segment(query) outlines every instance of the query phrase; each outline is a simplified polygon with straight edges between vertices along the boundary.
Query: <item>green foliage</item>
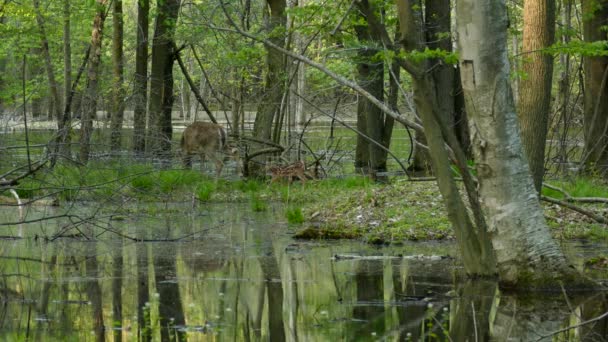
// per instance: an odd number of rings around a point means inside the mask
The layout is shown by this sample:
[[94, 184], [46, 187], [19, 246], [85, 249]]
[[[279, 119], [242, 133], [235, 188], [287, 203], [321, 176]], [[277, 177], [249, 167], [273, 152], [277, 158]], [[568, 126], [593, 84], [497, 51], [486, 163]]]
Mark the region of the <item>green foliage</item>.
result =
[[413, 61], [418, 63], [428, 59], [439, 59], [445, 62], [446, 64], [455, 65], [458, 63], [458, 57], [457, 53], [448, 51], [441, 49], [431, 49], [427, 47], [422, 51], [416, 50], [407, 52], [402, 50], [400, 53], [400, 57]]
[[210, 200], [211, 196], [216, 190], [216, 186], [213, 182], [209, 181], [202, 181], [197, 185], [195, 193], [197, 198], [201, 201], [205, 202]]
[[152, 190], [156, 184], [156, 180], [155, 177], [150, 174], [142, 174], [144, 175], [140, 175], [133, 178], [130, 183], [132, 187], [141, 192], [148, 192]]
[[235, 183], [235, 188], [241, 191], [246, 193], [249, 192], [259, 192], [262, 185], [260, 181], [254, 180], [240, 180]]
[[[608, 187], [604, 182], [597, 178], [582, 177], [578, 177], [570, 181], [550, 182], [567, 192], [571, 197], [595, 197], [608, 198]], [[564, 198], [564, 194], [562, 192], [547, 188], [548, 187], [543, 187], [542, 192], [544, 195], [560, 199]]]
[[255, 192], [251, 192], [250, 195], [249, 200], [251, 209], [255, 212], [262, 212], [267, 210], [268, 208], [267, 203], [260, 198]]
[[587, 42], [579, 40], [573, 40], [567, 43], [559, 42], [554, 44], [550, 47], [544, 50], [544, 52], [552, 55], [563, 54], [569, 54], [582, 56], [587, 57], [601, 57], [608, 56], [608, 41], [604, 40], [591, 42]]
[[159, 174], [159, 185], [161, 192], [165, 193], [169, 193], [178, 189], [186, 187], [192, 188], [195, 183], [201, 181], [202, 177], [200, 173], [188, 170], [187, 171], [179, 170], [169, 170], [167, 171], [161, 171]]
[[300, 224], [304, 222], [305, 221], [303, 212], [301, 207], [288, 206], [285, 212], [285, 214], [287, 219], [289, 223], [294, 224]]

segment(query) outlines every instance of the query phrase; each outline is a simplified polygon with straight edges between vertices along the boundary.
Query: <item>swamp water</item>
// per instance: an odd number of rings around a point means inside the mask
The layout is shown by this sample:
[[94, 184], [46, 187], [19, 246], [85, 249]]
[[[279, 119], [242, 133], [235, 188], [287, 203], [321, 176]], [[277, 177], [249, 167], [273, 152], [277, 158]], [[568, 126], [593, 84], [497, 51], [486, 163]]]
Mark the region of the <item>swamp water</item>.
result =
[[[486, 341], [491, 340], [536, 341], [568, 327], [581, 325], [544, 339], [571, 341], [608, 341], [608, 320], [604, 318], [588, 324], [580, 324], [608, 312], [607, 292], [580, 298], [539, 294], [521, 298], [501, 294], [493, 283], [465, 280], [454, 242], [408, 243], [401, 246], [376, 247], [350, 241], [299, 241], [292, 238], [294, 228], [285, 223], [283, 207], [270, 207], [267, 212], [253, 213], [247, 205], [201, 205], [195, 210], [186, 210], [190, 203], [169, 208], [169, 213], [155, 214], [147, 208], [130, 208], [131, 216], [117, 217], [93, 207], [30, 209], [25, 218], [33, 223], [0, 226], [0, 297], [0, 340], [65, 341], [123, 340], [256, 341], [404, 341]], [[574, 263], [581, 267], [583, 258], [608, 253], [607, 245], [575, 243], [564, 246]], [[0, 224], [18, 220], [15, 208], [0, 207]], [[589, 271], [591, 276], [604, 281], [608, 278], [606, 271]], [[67, 213], [71, 216], [35, 222], [39, 217], [60, 216]], [[24, 239], [10, 239], [21, 230]]]

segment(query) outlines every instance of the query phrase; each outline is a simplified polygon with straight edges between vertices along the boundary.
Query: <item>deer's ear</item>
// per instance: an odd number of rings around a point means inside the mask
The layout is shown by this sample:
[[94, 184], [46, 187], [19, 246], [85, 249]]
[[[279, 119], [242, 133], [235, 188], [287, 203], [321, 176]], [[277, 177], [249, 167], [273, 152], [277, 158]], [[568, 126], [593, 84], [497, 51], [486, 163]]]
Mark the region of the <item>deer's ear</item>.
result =
[[238, 148], [233, 148], [230, 150], [231, 154], [235, 155], [238, 154], [239, 151]]

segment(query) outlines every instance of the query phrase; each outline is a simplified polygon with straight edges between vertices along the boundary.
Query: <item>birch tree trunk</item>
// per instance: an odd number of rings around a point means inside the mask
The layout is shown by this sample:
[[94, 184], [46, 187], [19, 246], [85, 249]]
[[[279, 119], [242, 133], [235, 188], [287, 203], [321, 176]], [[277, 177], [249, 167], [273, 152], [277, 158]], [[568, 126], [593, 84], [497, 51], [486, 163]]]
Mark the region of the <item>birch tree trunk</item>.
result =
[[[439, 120], [444, 119], [438, 111], [437, 90], [434, 79], [429, 73], [423, 72], [423, 75], [412, 75], [412, 81], [415, 104], [424, 126], [424, 134], [428, 139], [429, 154], [433, 171], [437, 178], [437, 183], [447, 210], [448, 218], [453, 225], [467, 274], [474, 276], [492, 277], [496, 273], [495, 260], [490, 243], [486, 237], [486, 225], [477, 209], [474, 225], [454, 180], [448, 153], [444, 141], [444, 137]], [[413, 0], [401, 0], [397, 4], [400, 28], [400, 41], [406, 51], [423, 49], [424, 43], [421, 27], [416, 18], [420, 18], [419, 13], [415, 12], [415, 5]], [[428, 70], [427, 62], [420, 62], [417, 66], [423, 70]], [[471, 196], [468, 197], [474, 207], [478, 205]], [[444, 120], [443, 124], [447, 130], [451, 129]]]
[[543, 53], [542, 49], [547, 48], [554, 42], [555, 28], [555, 0], [524, 0], [523, 27], [523, 52], [522, 70], [525, 76], [520, 80], [518, 111], [522, 142], [533, 179], [536, 191], [540, 192], [544, 173], [544, 159], [550, 107], [553, 66], [553, 55]]
[[91, 146], [90, 141], [93, 128], [93, 121], [96, 117], [97, 100], [99, 81], [99, 72], [101, 61], [101, 54], [103, 31], [104, 24], [106, 16], [106, 7], [109, 0], [96, 0], [97, 10], [93, 23], [91, 42], [91, 49], [89, 57], [87, 76], [87, 86], [84, 94], [83, 103], [83, 111], [81, 117], [80, 148], [79, 159], [81, 163], [86, 164], [89, 159]]
[[457, 0], [457, 18], [458, 40], [461, 75], [467, 110], [471, 124], [471, 130], [478, 180], [478, 191], [497, 261], [497, 268], [501, 285], [507, 288], [546, 288], [559, 289], [562, 282], [568, 287], [574, 286], [585, 287], [593, 284], [570, 268], [560, 248], [552, 238], [544, 218], [523, 151], [509, 79], [509, 64], [506, 46], [508, 21], [505, 0]]

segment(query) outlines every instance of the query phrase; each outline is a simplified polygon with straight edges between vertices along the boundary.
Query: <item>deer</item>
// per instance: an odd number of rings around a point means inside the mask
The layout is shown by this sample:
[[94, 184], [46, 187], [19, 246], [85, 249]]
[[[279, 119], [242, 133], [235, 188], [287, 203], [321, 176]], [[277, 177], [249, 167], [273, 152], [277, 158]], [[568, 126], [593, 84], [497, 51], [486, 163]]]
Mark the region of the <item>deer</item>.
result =
[[305, 185], [307, 178], [305, 173], [306, 169], [304, 162], [301, 160], [294, 163], [284, 166], [280, 166], [276, 165], [268, 167], [268, 170], [271, 174], [271, 184], [284, 178], [287, 179], [290, 185], [294, 179], [294, 178], [298, 178]]
[[223, 158], [227, 155], [236, 161], [238, 171], [239, 159], [238, 148], [228, 145], [225, 131], [222, 126], [212, 123], [196, 121], [187, 127], [184, 131], [180, 142], [182, 161], [185, 168], [191, 169], [192, 165], [192, 155], [199, 155], [201, 160], [201, 171], [203, 171], [204, 162], [206, 157], [210, 159], [214, 162], [216, 170], [216, 178], [220, 177], [224, 165]]

